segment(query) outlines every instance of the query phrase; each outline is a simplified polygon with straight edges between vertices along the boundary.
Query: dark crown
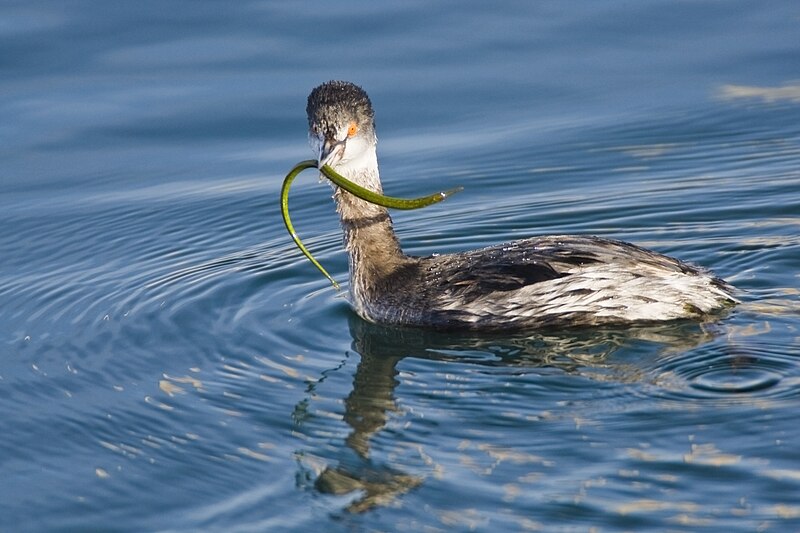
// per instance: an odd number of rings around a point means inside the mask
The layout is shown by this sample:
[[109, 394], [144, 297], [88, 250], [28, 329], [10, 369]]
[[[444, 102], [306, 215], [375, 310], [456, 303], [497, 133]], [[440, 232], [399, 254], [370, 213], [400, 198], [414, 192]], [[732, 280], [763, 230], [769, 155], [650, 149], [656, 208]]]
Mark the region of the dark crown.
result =
[[306, 109], [310, 127], [315, 124], [339, 122], [355, 119], [360, 125], [371, 124], [374, 117], [374, 112], [368, 95], [362, 88], [350, 82], [342, 81], [329, 81], [313, 89], [309, 96]]

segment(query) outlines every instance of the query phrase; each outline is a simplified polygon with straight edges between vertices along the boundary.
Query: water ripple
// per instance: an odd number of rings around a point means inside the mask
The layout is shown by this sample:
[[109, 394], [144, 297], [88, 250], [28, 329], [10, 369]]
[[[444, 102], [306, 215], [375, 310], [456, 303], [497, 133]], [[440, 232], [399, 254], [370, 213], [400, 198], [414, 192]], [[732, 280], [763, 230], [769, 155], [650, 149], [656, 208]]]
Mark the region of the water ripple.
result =
[[788, 400], [800, 396], [800, 367], [798, 363], [800, 354], [787, 353], [785, 346], [764, 341], [745, 340], [739, 339], [724, 344], [719, 342], [705, 346], [691, 352], [663, 358], [650, 372], [658, 389], [647, 389], [650, 393], [660, 398], [672, 400], [679, 403], [695, 399], [716, 401], [724, 403], [737, 402], [755, 402], [763, 400]]
[[[101, 13], [88, 3], [0, 2], [3, 55], [0, 161], [0, 416], [0, 529], [42, 531], [130, 530], [135, 531], [561, 530], [656, 531], [693, 528], [721, 531], [798, 530], [800, 475], [797, 468], [800, 280], [800, 124], [796, 82], [785, 78], [798, 59], [794, 2], [754, 3], [585, 2], [580, 5], [518, 1], [497, 8], [490, 3], [355, 2], [356, 9], [320, 10], [312, 15], [290, 2], [261, 2], [222, 11], [216, 3], [109, 4]], [[370, 92], [379, 119], [381, 169], [387, 193], [408, 197], [459, 184], [466, 191], [431, 209], [393, 214], [404, 247], [417, 254], [466, 249], [538, 234], [591, 233], [625, 239], [708, 267], [740, 288], [743, 303], [715, 322], [481, 336], [383, 328], [365, 323], [290, 242], [277, 212], [280, 181], [292, 162], [308, 157], [303, 110], [308, 89], [331, 76], [331, 57]], [[305, 175], [291, 192], [294, 224], [311, 250], [341, 283], [348, 275], [331, 190]], [[325, 53], [320, 54], [318, 20], [343, 30], [326, 34]]]

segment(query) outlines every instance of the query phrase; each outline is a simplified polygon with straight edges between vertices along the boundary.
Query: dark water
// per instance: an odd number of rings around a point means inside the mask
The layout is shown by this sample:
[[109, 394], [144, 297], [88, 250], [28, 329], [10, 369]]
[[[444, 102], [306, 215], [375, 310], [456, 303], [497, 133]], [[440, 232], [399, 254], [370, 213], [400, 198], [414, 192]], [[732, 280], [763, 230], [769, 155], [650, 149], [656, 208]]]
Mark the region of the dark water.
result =
[[[0, 464], [0, 531], [258, 531], [647, 530], [800, 531], [800, 5], [794, 2], [356, 2], [330, 4], [194, 2], [4, 2], [0, 8]], [[407, 197], [458, 184], [466, 191], [438, 207], [394, 216], [404, 247], [413, 253], [447, 252], [546, 232], [590, 233], [629, 240], [709, 267], [741, 289], [742, 305], [716, 323], [471, 337], [383, 329], [364, 323], [292, 245], [276, 210], [280, 180], [293, 163], [310, 156], [305, 137], [304, 99], [312, 86], [332, 78], [355, 80], [369, 90], [376, 108], [382, 170], [387, 193]], [[346, 264], [329, 189], [305, 174], [292, 192], [293, 219], [309, 247], [340, 282], [346, 280]]]

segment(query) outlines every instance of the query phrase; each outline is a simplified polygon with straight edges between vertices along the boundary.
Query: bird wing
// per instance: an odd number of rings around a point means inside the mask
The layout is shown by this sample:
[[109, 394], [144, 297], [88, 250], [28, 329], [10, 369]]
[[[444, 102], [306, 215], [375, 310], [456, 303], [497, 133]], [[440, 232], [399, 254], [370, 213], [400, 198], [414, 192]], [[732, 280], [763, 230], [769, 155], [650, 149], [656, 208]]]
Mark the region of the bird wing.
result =
[[695, 271], [695, 267], [669, 257], [649, 251], [625, 242], [590, 236], [550, 236], [527, 239], [462, 253], [451, 254], [430, 258], [433, 262], [430, 271], [441, 291], [451, 297], [456, 297], [467, 303], [488, 293], [515, 291], [531, 285], [572, 275], [586, 267], [601, 264], [625, 266], [635, 271], [636, 266], [649, 265], [659, 270], [685, 273]]

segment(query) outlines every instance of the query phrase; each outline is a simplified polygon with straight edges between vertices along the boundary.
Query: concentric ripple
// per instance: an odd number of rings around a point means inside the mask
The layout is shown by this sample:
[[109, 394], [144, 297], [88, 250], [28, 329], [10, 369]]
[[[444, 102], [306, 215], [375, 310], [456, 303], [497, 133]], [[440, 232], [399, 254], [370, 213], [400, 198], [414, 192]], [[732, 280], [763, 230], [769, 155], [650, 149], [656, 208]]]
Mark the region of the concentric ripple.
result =
[[685, 400], [695, 398], [717, 399], [734, 401], [748, 398], [775, 399], [800, 396], [800, 391], [797, 387], [800, 379], [795, 358], [780, 347], [766, 343], [741, 342], [727, 345], [711, 344], [700, 347], [693, 353], [677, 355], [664, 360], [654, 369], [655, 381], [659, 388], [657, 394], [677, 400]]
[[691, 386], [699, 390], [722, 393], [744, 393], [761, 391], [779, 384], [783, 376], [779, 373], [768, 369], [751, 367], [742, 369], [732, 369], [726, 364], [720, 368], [714, 368], [695, 377], [691, 382]]

